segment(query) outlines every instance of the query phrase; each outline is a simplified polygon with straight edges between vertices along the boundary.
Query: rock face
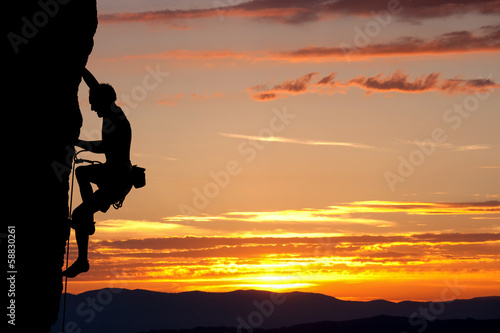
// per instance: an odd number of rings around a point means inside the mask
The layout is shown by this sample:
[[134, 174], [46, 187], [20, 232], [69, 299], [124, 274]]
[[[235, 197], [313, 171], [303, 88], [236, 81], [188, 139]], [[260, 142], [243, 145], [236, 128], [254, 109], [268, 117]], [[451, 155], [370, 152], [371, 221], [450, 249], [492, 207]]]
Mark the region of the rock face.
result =
[[61, 273], [65, 257], [65, 247], [68, 229], [67, 224], [70, 175], [74, 143], [78, 138], [82, 121], [77, 95], [81, 74], [93, 47], [93, 39], [97, 26], [96, 0], [11, 0], [4, 3], [3, 14], [4, 29], [3, 52], [7, 57], [4, 63], [4, 102], [3, 106], [4, 122], [3, 158], [4, 162], [4, 192], [1, 237], [2, 261], [9, 255], [9, 265], [3, 264], [2, 269], [10, 279], [5, 278], [2, 293], [2, 308], [7, 310], [8, 316], [2, 315], [2, 331], [28, 332], [48, 332], [57, 319], [63, 283]]

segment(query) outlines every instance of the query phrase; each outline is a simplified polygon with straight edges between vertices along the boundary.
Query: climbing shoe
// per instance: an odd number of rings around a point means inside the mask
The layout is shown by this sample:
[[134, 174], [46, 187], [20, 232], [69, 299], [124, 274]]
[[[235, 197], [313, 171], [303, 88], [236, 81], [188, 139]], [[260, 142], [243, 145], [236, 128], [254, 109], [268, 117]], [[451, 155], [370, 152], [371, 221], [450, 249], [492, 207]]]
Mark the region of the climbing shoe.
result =
[[87, 272], [90, 268], [88, 260], [81, 260], [77, 259], [68, 269], [62, 272], [62, 275], [70, 278], [74, 278], [75, 277], [81, 273]]

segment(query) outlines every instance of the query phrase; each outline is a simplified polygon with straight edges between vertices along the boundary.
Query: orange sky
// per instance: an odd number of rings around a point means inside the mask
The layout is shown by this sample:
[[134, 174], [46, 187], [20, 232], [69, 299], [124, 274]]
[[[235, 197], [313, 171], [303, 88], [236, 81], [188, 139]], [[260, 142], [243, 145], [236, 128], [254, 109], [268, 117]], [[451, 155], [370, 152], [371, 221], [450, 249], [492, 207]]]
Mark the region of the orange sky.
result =
[[[121, 209], [96, 214], [97, 230], [90, 244], [91, 271], [69, 281], [67, 290], [72, 293], [111, 286], [175, 292], [190, 290], [223, 291], [239, 289], [296, 290], [318, 292], [345, 299], [432, 300], [500, 295], [500, 172], [499, 101], [500, 5], [498, 1], [451, 3], [444, 1], [319, 1], [128, 1], [98, 0], [99, 25], [88, 67], [100, 81], [112, 84], [133, 127], [132, 162], [147, 168], [147, 187], [130, 192]], [[80, 138], [94, 141], [100, 138], [100, 120], [89, 109], [87, 88], [82, 85], [79, 98], [84, 120]], [[76, 185], [74, 207], [80, 201]], [[103, 159], [89, 154], [85, 158]]]

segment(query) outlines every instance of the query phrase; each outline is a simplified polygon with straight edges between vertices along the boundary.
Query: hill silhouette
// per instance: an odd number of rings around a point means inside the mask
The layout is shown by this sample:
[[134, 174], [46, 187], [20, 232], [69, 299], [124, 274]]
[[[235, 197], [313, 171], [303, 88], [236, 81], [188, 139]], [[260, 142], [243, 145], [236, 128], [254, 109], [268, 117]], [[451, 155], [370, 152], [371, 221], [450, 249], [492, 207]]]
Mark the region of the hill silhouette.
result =
[[[258, 329], [273, 329], [313, 323], [358, 320], [380, 316], [388, 316], [399, 318], [414, 329], [442, 320], [473, 320], [500, 319], [500, 297], [486, 297], [452, 301], [448, 303], [417, 302], [407, 301], [397, 303], [381, 300], [364, 302], [354, 301], [345, 301], [321, 294], [297, 292], [283, 293], [274, 293], [266, 291], [244, 290], [222, 293], [211, 293], [198, 291], [178, 293], [166, 293], [143, 290], [111, 289], [102, 289], [75, 295], [68, 295], [67, 317], [66, 321], [83, 332], [117, 332], [128, 333], [147, 332], [151, 330], [172, 330], [202, 328], [239, 328], [243, 332]], [[60, 321], [52, 332], [61, 332]]]

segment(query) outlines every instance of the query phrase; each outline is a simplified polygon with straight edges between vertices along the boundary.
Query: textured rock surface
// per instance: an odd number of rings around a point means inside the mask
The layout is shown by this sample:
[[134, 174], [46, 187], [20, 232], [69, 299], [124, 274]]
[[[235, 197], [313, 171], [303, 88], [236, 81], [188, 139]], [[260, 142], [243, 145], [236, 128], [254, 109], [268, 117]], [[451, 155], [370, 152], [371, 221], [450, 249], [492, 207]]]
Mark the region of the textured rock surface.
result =
[[[67, 228], [69, 179], [74, 142], [78, 138], [82, 120], [77, 97], [81, 74], [93, 46], [93, 37], [97, 27], [96, 0], [25, 0], [5, 2], [3, 10], [4, 33], [3, 46], [7, 57], [4, 63], [6, 76], [4, 84], [4, 130], [3, 149], [5, 165], [4, 178], [8, 184], [4, 188], [7, 195], [1, 233], [6, 234], [9, 226], [15, 226], [15, 297], [4, 298], [11, 285], [7, 284], [2, 292], [5, 302], [15, 301], [15, 326], [7, 323], [3, 314], [2, 327], [7, 324], [5, 331], [29, 331], [38, 332], [49, 331], [52, 324], [56, 321], [62, 289], [61, 270], [63, 266]], [[2, 238], [2, 261], [7, 253], [5, 238]]]

